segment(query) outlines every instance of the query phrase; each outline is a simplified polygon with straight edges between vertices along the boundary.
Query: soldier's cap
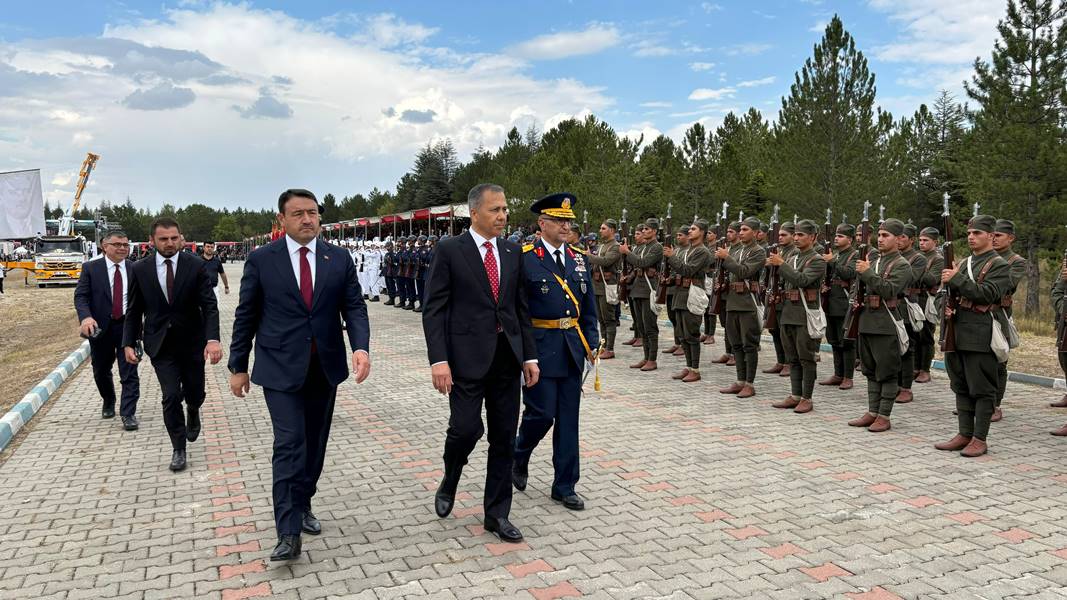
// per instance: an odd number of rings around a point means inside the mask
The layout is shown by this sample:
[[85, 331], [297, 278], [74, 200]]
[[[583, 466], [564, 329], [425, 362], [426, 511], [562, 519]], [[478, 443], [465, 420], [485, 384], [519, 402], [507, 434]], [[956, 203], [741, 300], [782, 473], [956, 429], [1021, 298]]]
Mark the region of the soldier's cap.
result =
[[617, 230], [618, 228], [618, 222], [614, 219], [609, 219], [611, 218], [603, 220], [603, 224], [606, 225], [611, 228]]
[[706, 219], [699, 218], [694, 220], [693, 224], [703, 231], [707, 232], [710, 226]]
[[741, 225], [749, 227], [750, 229], [758, 231], [761, 227], [761, 223], [759, 219], [755, 217], [746, 217], [741, 223]]
[[847, 223], [840, 223], [836, 229], [836, 233], [850, 237], [854, 236], [856, 231], [855, 226]]
[[430, 235], [428, 238], [429, 241], [434, 242], [438, 241], [438, 236], [434, 235]]
[[649, 227], [647, 223], [643, 221], [638, 221], [634, 226], [634, 232], [639, 231], [645, 229]]
[[972, 229], [989, 233], [991, 233], [995, 230], [996, 224], [996, 220], [993, 216], [987, 215], [979, 215], [972, 218], [968, 223], [968, 229]]
[[939, 230], [934, 227], [925, 227], [919, 232], [920, 237], [927, 237], [935, 240], [940, 238], [940, 234]]
[[417, 239], [420, 243], [422, 242], [426, 242], [428, 238], [424, 235], [420, 235]]
[[767, 233], [769, 230], [769, 224], [764, 222], [760, 224], [760, 231]]
[[658, 219], [654, 217], [650, 217], [643, 223], [646, 227], [654, 230], [658, 230], [660, 228], [660, 224]]
[[901, 220], [894, 218], [887, 218], [880, 226], [880, 230], [884, 230], [895, 236], [900, 236], [904, 234], [905, 229], [905, 225]]
[[678, 234], [687, 234], [689, 229], [689, 226], [685, 225], [680, 225], [677, 231]]
[[733, 221], [735, 222], [730, 222], [727, 228], [727, 229], [731, 229], [735, 231], [739, 231], [741, 225], [741, 221]]
[[780, 230], [785, 231], [793, 235], [796, 231], [796, 224], [791, 221], [787, 221], [780, 226]]
[[513, 234], [507, 238], [509, 242], [516, 243], [520, 242], [520, 236], [516, 234]]
[[910, 222], [904, 224], [904, 234], [910, 238], [914, 238], [918, 235], [918, 230], [917, 226]]
[[575, 219], [576, 217], [573, 211], [573, 206], [577, 203], [577, 199], [575, 195], [568, 192], [563, 192], [546, 196], [533, 203], [530, 208], [531, 212], [537, 215], [544, 215], [550, 217], [562, 219]]
[[818, 232], [818, 227], [816, 223], [807, 219], [802, 219], [795, 224], [795, 232], [800, 233], [804, 233], [810, 235], [814, 235]]
[[1005, 219], [998, 219], [995, 224], [995, 232], [1007, 234], [1011, 235], [1015, 235], [1015, 227], [1013, 222], [1009, 220]]
[[531, 242], [535, 240], [535, 236], [533, 235], [527, 235], [525, 239], [526, 242]]

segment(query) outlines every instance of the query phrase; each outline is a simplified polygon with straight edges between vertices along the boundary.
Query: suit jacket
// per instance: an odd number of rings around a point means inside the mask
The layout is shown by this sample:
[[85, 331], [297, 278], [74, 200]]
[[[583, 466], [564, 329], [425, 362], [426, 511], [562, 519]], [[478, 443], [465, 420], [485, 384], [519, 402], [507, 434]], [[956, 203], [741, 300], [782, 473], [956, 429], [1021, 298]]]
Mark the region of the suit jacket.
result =
[[[89, 317], [94, 319], [103, 333], [107, 332], [111, 324], [112, 303], [113, 293], [112, 283], [108, 273], [109, 263], [105, 256], [83, 263], [80, 277], [74, 295], [74, 302], [79, 322]], [[125, 258], [126, 279], [130, 279], [134, 262]], [[130, 281], [127, 281], [127, 303], [129, 303], [129, 293]]]
[[154, 252], [136, 262], [128, 272], [130, 276], [127, 293], [128, 303], [123, 336], [123, 346], [132, 346], [143, 336], [145, 353], [155, 358], [167, 336], [175, 336], [183, 342], [189, 344], [191, 353], [201, 353], [207, 340], [220, 340], [219, 316], [216, 299], [209, 279], [204, 271], [204, 260], [190, 253], [178, 252], [174, 257], [177, 261], [173, 293], [173, 302], [169, 303], [158, 279]]
[[349, 376], [349, 355], [345, 347], [343, 331], [347, 330], [351, 350], [369, 351], [370, 330], [366, 306], [358, 280], [358, 269], [348, 252], [319, 238], [316, 243], [315, 262], [315, 280], [310, 311], [306, 306], [301, 295], [284, 236], [252, 252], [246, 260], [241, 281], [239, 304], [236, 310], [228, 364], [231, 372], [247, 372], [254, 340], [256, 361], [251, 376], [252, 382], [265, 388], [288, 392], [298, 391], [305, 382], [314, 342], [321, 366], [330, 384], [336, 387]]
[[438, 244], [426, 281], [426, 293], [422, 316], [424, 333], [430, 364], [447, 361], [454, 377], [466, 379], [481, 379], [485, 377], [492, 362], [495, 351], [499, 324], [518, 363], [537, 358], [528, 309], [520, 247], [501, 238], [497, 239], [498, 263], [500, 268], [499, 301], [494, 301], [482, 258], [473, 238], [468, 231], [459, 236], [448, 238]]

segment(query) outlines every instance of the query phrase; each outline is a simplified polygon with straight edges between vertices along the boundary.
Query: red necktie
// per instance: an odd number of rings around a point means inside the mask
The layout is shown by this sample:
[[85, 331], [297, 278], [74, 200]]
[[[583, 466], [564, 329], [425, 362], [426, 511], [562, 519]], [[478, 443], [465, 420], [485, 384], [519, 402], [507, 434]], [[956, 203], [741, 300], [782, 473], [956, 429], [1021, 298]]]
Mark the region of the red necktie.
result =
[[300, 291], [306, 306], [310, 311], [312, 307], [312, 301], [313, 287], [310, 264], [307, 256], [310, 250], [306, 247], [300, 247]]
[[490, 241], [486, 241], [483, 245], [486, 249], [486, 253], [484, 259], [484, 264], [494, 300], [498, 300], [499, 292], [499, 275], [497, 269], [497, 265], [493, 250], [493, 246]]
[[116, 265], [113, 283], [112, 303], [113, 302], [111, 317], [114, 320], [122, 319], [123, 313], [123, 281], [120, 268]]

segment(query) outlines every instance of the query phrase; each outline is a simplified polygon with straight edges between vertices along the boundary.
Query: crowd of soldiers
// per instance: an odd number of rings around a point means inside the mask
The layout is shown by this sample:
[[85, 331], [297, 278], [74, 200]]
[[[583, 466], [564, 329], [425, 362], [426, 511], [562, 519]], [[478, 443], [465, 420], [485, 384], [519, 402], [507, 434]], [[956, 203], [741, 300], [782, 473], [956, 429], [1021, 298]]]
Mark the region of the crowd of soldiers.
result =
[[382, 272], [385, 282], [385, 288], [388, 300], [383, 304], [406, 310], [411, 310], [417, 313], [422, 312], [425, 293], [425, 281], [438, 239], [437, 235], [410, 235], [386, 242], [382, 262]]

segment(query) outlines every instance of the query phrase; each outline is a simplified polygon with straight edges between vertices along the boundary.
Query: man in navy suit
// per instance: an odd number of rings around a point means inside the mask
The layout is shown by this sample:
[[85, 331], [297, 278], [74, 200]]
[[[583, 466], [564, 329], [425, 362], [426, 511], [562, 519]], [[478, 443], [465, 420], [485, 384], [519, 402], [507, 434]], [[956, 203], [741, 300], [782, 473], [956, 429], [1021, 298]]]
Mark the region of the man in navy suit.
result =
[[309, 190], [289, 189], [278, 200], [278, 219], [287, 234], [248, 256], [241, 281], [239, 303], [235, 315], [229, 362], [231, 392], [241, 398], [250, 388], [248, 365], [254, 339], [256, 359], [250, 382], [262, 386], [273, 427], [273, 502], [278, 541], [270, 560], [290, 560], [301, 556], [301, 531], [314, 535], [321, 533], [321, 526], [310, 507], [323, 466], [338, 385], [349, 377], [348, 362], [342, 331], [347, 329], [356, 383], [364, 382], [370, 371], [368, 315], [355, 265], [347, 251], [319, 239], [321, 210], [315, 196]]
[[434, 255], [427, 278], [423, 325], [433, 383], [438, 391], [449, 396], [450, 415], [444, 449], [444, 474], [435, 498], [435, 511], [441, 519], [451, 513], [463, 467], [485, 430], [481, 414], [484, 400], [489, 442], [484, 504], [484, 528], [507, 542], [521, 542], [523, 535], [509, 520], [512, 497], [510, 474], [514, 453], [514, 438], [519, 418], [520, 373], [532, 387], [537, 381], [539, 372], [526, 299], [520, 247], [499, 237], [507, 221], [507, 206], [503, 187], [491, 184], [478, 184], [467, 194], [472, 223], [469, 231], [440, 242]]
[[552, 439], [554, 476], [550, 497], [570, 510], [583, 510], [586, 503], [574, 490], [579, 477], [579, 410], [585, 364], [593, 360], [593, 354], [599, 343], [598, 334], [597, 303], [588, 266], [583, 257], [568, 247], [566, 241], [570, 234], [576, 199], [571, 193], [561, 193], [544, 197], [530, 207], [537, 216], [542, 238], [523, 247], [525, 285], [532, 325], [534, 329], [540, 378], [537, 384], [525, 390], [523, 415], [517, 438], [512, 480], [517, 490], [525, 490], [528, 477], [528, 464], [533, 451], [549, 430], [554, 430]]
[[139, 423], [135, 413], [139, 396], [139, 379], [137, 365], [126, 362], [122, 348], [122, 337], [127, 306], [128, 290], [133, 262], [128, 260], [129, 244], [127, 235], [123, 231], [111, 230], [102, 239], [103, 256], [84, 263], [74, 295], [74, 301], [80, 324], [80, 334], [90, 340], [91, 358], [93, 373], [97, 388], [103, 400], [102, 418], [109, 419], [115, 416], [116, 393], [111, 369], [117, 359], [122, 392], [120, 414], [124, 429], [128, 431], [138, 430]]

